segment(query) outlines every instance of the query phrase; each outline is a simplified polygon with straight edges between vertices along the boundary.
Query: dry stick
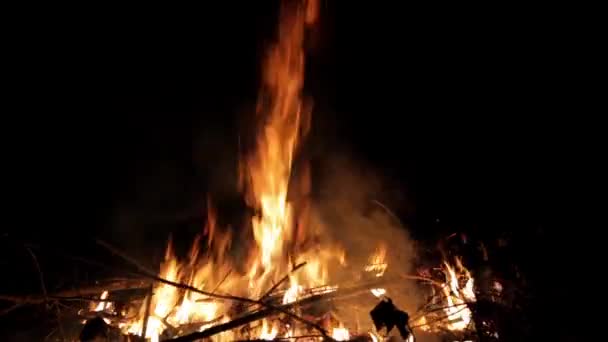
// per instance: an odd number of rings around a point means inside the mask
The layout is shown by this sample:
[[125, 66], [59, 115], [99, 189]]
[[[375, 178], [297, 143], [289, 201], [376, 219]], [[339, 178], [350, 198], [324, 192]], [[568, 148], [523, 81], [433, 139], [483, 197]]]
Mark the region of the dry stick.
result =
[[411, 329], [415, 329], [424, 326], [430, 326], [430, 325], [446, 319], [450, 317], [455, 314], [460, 312], [467, 308], [468, 307], [464, 307], [459, 310], [449, 315], [444, 316], [432, 321], [417, 325], [411, 327]]
[[[41, 284], [41, 288], [44, 296], [44, 301], [47, 306], [49, 302], [48, 293], [45, 285], [44, 278], [41, 268], [39, 264], [36, 256], [30, 248], [26, 247], [27, 251], [31, 256], [33, 260], [35, 266], [38, 272], [39, 278]], [[63, 341], [66, 341], [65, 332], [63, 328], [61, 317], [61, 313], [59, 307], [55, 306], [57, 318], [57, 322], [60, 333]]]
[[[276, 309], [266, 308], [230, 321], [226, 323], [217, 325], [204, 330], [202, 332], [198, 332], [165, 341], [166, 342], [190, 342], [209, 337], [222, 332], [234, 329], [239, 327], [264, 318], [274, 313]], [[281, 306], [282, 311], [290, 309], [300, 303], [301, 301]], [[323, 336], [327, 336], [325, 333]]]
[[106, 242], [100, 239], [96, 239], [96, 243], [110, 251], [112, 253], [120, 257], [135, 266], [142, 271], [144, 271], [147, 273], [151, 274], [155, 274], [156, 272], [144, 266], [138, 262], [138, 261], [126, 254], [117, 249]]
[[419, 319], [427, 314], [435, 312], [440, 311], [451, 308], [456, 307], [467, 305], [469, 304], [467, 303], [459, 303], [461, 304], [456, 304], [448, 306], [441, 307], [426, 311], [418, 313], [411, 318], [410, 320], [414, 321]]
[[98, 239], [97, 242], [101, 246], [106, 248], [114, 254], [122, 258], [134, 266], [139, 270], [139, 274], [162, 283], [186, 290], [188, 290], [214, 298], [243, 302], [265, 306], [270, 310], [275, 310], [283, 313], [302, 323], [312, 327], [318, 331], [324, 336], [331, 341], [334, 341], [327, 333], [324, 329], [315, 323], [307, 320], [279, 307], [270, 304], [247, 298], [229, 295], [225, 295], [207, 292], [186, 284], [177, 283], [157, 276], [132, 258], [108, 244]]
[[232, 269], [229, 269], [229, 270], [223, 278], [216, 286], [211, 292], [213, 293], [217, 293], [216, 292], [224, 282], [231, 273], [232, 271]]
[[265, 294], [261, 296], [259, 300], [261, 301], [267, 297], [275, 290], [284, 282], [288, 279], [290, 274], [292, 274], [302, 267], [306, 265], [306, 262], [302, 262], [294, 267], [292, 270], [281, 279], [268, 290]]
[[[142, 276], [147, 276], [159, 282], [183, 289], [188, 290], [211, 297], [228, 300], [243, 302], [265, 306], [269, 312], [278, 311], [285, 314], [302, 323], [312, 327], [318, 331], [331, 341], [334, 340], [326, 334], [328, 333], [323, 328], [316, 324], [294, 314], [282, 308], [270, 304], [247, 298], [229, 295], [216, 294], [200, 290], [189, 285], [173, 282], [156, 276], [151, 274], [146, 274], [142, 272]], [[210, 328], [209, 330], [214, 328]]]
[[[387, 281], [377, 281], [372, 283], [322, 294], [310, 296], [294, 302], [282, 305], [277, 308], [270, 307], [253, 312], [240, 317], [225, 323], [214, 326], [199, 332], [164, 341], [167, 342], [190, 342], [209, 337], [222, 332], [237, 328], [255, 321], [263, 319], [273, 314], [277, 311], [285, 313], [292, 308], [298, 306], [305, 306], [319, 302], [339, 299], [359, 294], [363, 292], [367, 292], [371, 288]], [[332, 338], [323, 333], [324, 338], [334, 341]]]
[[17, 303], [13, 305], [12, 306], [1, 311], [0, 312], [0, 316], [5, 315], [18, 308], [24, 305], [25, 304], [19, 303]]
[[[6, 295], [0, 294], [0, 300], [23, 304], [43, 304], [47, 299], [60, 300], [77, 300], [74, 298], [83, 298], [83, 296], [99, 294], [106, 290], [110, 292], [115, 291], [148, 287], [150, 283], [139, 280], [125, 280], [106, 284], [98, 284], [83, 288], [66, 290], [47, 295], [48, 296], [32, 295]], [[95, 301], [103, 301], [91, 298], [86, 300]]]
[[151, 301], [153, 294], [153, 284], [151, 284], [149, 288], [148, 296], [147, 296], [145, 304], [145, 312], [144, 314], [142, 328], [141, 337], [145, 338], [147, 330], [148, 320], [150, 312]]
[[[277, 337], [273, 339], [274, 341], [283, 340], [295, 340], [303, 338], [320, 338], [324, 336], [320, 335], [298, 335], [300, 336], [284, 337]], [[252, 339], [254, 340], [249, 339], [251, 340], [236, 340], [232, 342], [250, 342], [257, 341], [261, 342], [266, 340]]]
[[48, 302], [48, 294], [46, 288], [42, 271], [35, 255], [32, 251], [31, 249], [26, 247], [26, 248], [28, 252], [31, 256], [33, 260], [35, 266], [37, 270], [42, 291], [46, 301]]
[[375, 199], [371, 201], [376, 204], [382, 208], [402, 227], [404, 226], [400, 219], [386, 206], [377, 200], [376, 201]]
[[418, 280], [425, 281], [437, 286], [442, 287], [446, 284], [437, 281], [431, 278], [424, 277], [420, 276], [410, 275], [405, 274], [401, 274], [400, 276], [405, 279], [412, 280]]

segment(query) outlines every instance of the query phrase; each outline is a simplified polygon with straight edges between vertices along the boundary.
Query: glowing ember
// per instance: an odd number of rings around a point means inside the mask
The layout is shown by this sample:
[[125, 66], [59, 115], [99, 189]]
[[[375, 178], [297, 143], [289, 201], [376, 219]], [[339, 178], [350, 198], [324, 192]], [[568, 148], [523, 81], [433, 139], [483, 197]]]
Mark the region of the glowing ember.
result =
[[[110, 303], [108, 302], [102, 301], [91, 311], [99, 312], [104, 310], [109, 307]], [[109, 292], [104, 290], [100, 297], [101, 300], [104, 300], [108, 298]]]
[[386, 294], [386, 290], [383, 288], [375, 288], [370, 290], [373, 295], [379, 298]]
[[303, 289], [302, 287], [298, 285], [297, 281], [293, 280], [292, 283], [291, 287], [286, 291], [284, 296], [283, 299], [283, 304], [287, 304], [293, 302], [295, 302], [298, 298], [299, 294], [301, 293]]
[[262, 327], [260, 334], [259, 339], [264, 340], [272, 340], [277, 337], [278, 331], [277, 326], [273, 325], [270, 329], [267, 320], [263, 320]]
[[338, 327], [333, 328], [332, 333], [332, 338], [336, 340], [337, 341], [346, 341], [350, 339], [350, 337], [349, 330], [345, 328], [342, 326]]

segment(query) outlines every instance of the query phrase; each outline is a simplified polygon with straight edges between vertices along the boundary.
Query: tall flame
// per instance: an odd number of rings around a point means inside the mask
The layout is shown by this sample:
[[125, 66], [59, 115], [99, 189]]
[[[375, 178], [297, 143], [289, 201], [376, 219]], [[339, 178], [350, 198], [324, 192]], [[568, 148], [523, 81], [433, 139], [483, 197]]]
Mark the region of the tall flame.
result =
[[[257, 248], [248, 260], [251, 267], [246, 275], [238, 274], [227, 256], [231, 245], [231, 234], [218, 231], [213, 208], [208, 206], [208, 217], [204, 232], [207, 244], [205, 253], [199, 251], [200, 237], [196, 237], [187, 262], [179, 264], [169, 243], [160, 274], [162, 278], [176, 282], [184, 282], [194, 287], [221, 292], [227, 290], [233, 293], [256, 297], [281, 275], [285, 273], [296, 260], [296, 241], [306, 234], [298, 230], [295, 207], [287, 198], [293, 163], [298, 144], [308, 131], [310, 118], [310, 107], [303, 103], [301, 94], [304, 80], [304, 36], [306, 27], [313, 24], [317, 17], [317, 0], [303, 0], [294, 2], [283, 2], [277, 40], [269, 49], [263, 64], [262, 85], [257, 108], [262, 128], [258, 131], [255, 151], [242, 160], [239, 169], [239, 180], [247, 196], [247, 201], [259, 214], [250, 219]], [[165, 284], [159, 284], [154, 288], [145, 336], [156, 342], [161, 332], [171, 326], [195, 322], [200, 323], [202, 329], [226, 319], [228, 308], [226, 304], [190, 291], [181, 291]], [[302, 273], [306, 279], [317, 279], [315, 285], [324, 284], [327, 272], [324, 263], [319, 260], [332, 254], [315, 252], [304, 256], [309, 264]], [[302, 289], [301, 280], [294, 276], [290, 281], [291, 287], [285, 294], [284, 302], [296, 301]], [[135, 319], [124, 326], [124, 330], [138, 335], [141, 331], [146, 310], [143, 306]], [[277, 326], [270, 327], [265, 320], [260, 339], [273, 339], [277, 333]], [[304, 176], [300, 180], [303, 189], [309, 184], [308, 173], [304, 172]], [[298, 216], [306, 212], [307, 203], [297, 203], [303, 206], [298, 212]]]
[[307, 9], [301, 4], [283, 3], [277, 41], [269, 50], [264, 63], [263, 84], [257, 111], [263, 121], [263, 126], [257, 137], [257, 150], [240, 166], [241, 178], [247, 191], [247, 198], [250, 205], [259, 210], [260, 215], [252, 218], [253, 235], [261, 254], [252, 274], [256, 277], [274, 274], [284, 271], [278, 265], [289, 265], [286, 261], [291, 251], [285, 249], [294, 236], [294, 210], [292, 204], [287, 201], [288, 188], [294, 157], [298, 143], [307, 132], [309, 126], [310, 110], [304, 106], [301, 95], [304, 78], [304, 53], [303, 46], [305, 29], [316, 17], [315, 9], [317, 4], [309, 0]]

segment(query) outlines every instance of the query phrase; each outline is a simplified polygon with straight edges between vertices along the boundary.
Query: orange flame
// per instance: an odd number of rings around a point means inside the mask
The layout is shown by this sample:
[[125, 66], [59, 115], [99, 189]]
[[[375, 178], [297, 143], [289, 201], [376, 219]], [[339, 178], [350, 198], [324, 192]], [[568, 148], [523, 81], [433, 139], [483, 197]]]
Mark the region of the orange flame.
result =
[[[472, 319], [472, 313], [467, 304], [477, 301], [474, 289], [474, 279], [468, 270], [463, 266], [460, 258], [456, 258], [454, 267], [445, 260], [443, 264], [443, 272], [445, 276], [445, 282], [441, 288], [441, 292], [443, 305], [447, 304], [443, 310], [445, 317], [439, 320], [422, 316], [417, 321], [417, 325], [421, 326], [422, 330], [431, 331], [445, 329], [456, 331], [462, 331], [470, 327]], [[435, 322], [429, 325], [426, 321]]]
[[310, 116], [310, 110], [304, 106], [301, 97], [304, 75], [304, 56], [303, 43], [306, 24], [316, 16], [311, 10], [316, 6], [309, 1], [308, 8], [302, 8], [301, 4], [284, 5], [278, 33], [278, 41], [269, 50], [264, 64], [263, 85], [258, 106], [258, 114], [263, 116], [263, 126], [257, 138], [257, 150], [241, 166], [241, 180], [245, 180], [248, 203], [260, 211], [260, 215], [252, 218], [253, 234], [261, 254], [255, 269], [255, 276], [275, 274], [284, 270], [277, 266], [289, 265], [287, 258], [292, 251], [286, 250], [288, 245], [294, 238], [294, 211], [293, 204], [287, 201], [288, 187], [292, 170], [293, 161], [298, 143], [308, 131]]
[[[227, 252], [231, 249], [232, 236], [217, 229], [215, 213], [208, 200], [208, 218], [203, 234], [207, 244], [205, 253], [201, 253], [200, 246], [201, 236], [196, 238], [189, 253], [187, 262], [178, 262], [169, 243], [160, 274], [162, 278], [176, 282], [183, 282], [198, 288], [221, 292], [227, 288], [231, 293], [257, 297], [273, 282], [289, 270], [291, 265], [299, 258], [304, 258], [308, 262], [304, 270], [290, 279], [291, 286], [282, 299], [286, 303], [297, 300], [305, 286], [324, 284], [327, 279], [326, 261], [336, 253], [297, 247], [298, 243], [307, 239], [308, 229], [306, 215], [309, 206], [305, 199], [310, 187], [309, 172], [303, 172], [299, 183], [299, 191], [303, 193], [303, 199], [297, 203], [288, 201], [288, 190], [295, 156], [299, 142], [306, 135], [310, 125], [310, 107], [303, 102], [301, 94], [304, 80], [304, 38], [306, 27], [313, 24], [317, 18], [318, 4], [316, 0], [304, 0], [300, 2], [283, 2], [277, 40], [269, 49], [263, 64], [263, 82], [257, 108], [261, 121], [261, 128], [258, 132], [255, 151], [242, 160], [239, 166], [239, 181], [246, 194], [246, 200], [259, 214], [250, 219], [257, 248], [248, 261], [249, 270], [245, 276], [234, 270]], [[219, 323], [219, 316], [228, 312], [226, 304], [190, 291], [181, 291], [171, 286], [159, 284], [154, 289], [145, 337], [157, 342], [162, 331], [170, 325], [177, 326], [184, 323], [203, 322], [202, 329], [210, 326], [209, 320]], [[145, 310], [142, 306], [136, 319], [124, 326], [124, 330], [136, 334], [140, 333]], [[264, 321], [260, 339], [271, 339], [277, 336], [277, 327]]]

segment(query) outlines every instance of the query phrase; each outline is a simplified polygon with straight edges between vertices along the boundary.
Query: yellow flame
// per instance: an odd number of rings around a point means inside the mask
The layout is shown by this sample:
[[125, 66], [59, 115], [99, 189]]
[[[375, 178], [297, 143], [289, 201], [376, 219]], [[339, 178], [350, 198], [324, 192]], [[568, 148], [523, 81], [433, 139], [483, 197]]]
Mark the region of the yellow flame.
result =
[[[97, 306], [93, 309], [93, 311], [98, 312], [105, 310], [109, 305], [111, 303], [103, 301], [101, 302], [99, 302]], [[104, 300], [108, 298], [109, 292], [104, 290], [100, 296], [101, 301], [102, 300]]]
[[289, 289], [285, 292], [283, 299], [283, 304], [286, 304], [294, 302], [298, 299], [299, 295], [303, 289], [303, 287], [298, 284], [297, 280], [294, 279], [296, 278], [291, 278], [291, 285]]
[[262, 327], [259, 338], [261, 340], [272, 340], [277, 337], [278, 331], [276, 325], [274, 325], [270, 328], [266, 319], [264, 319], [262, 323]]
[[370, 291], [374, 296], [379, 298], [385, 295], [386, 293], [386, 289], [382, 288], [374, 288], [370, 290]]
[[459, 279], [454, 269], [446, 262], [444, 262], [444, 268], [446, 276], [446, 283], [449, 285], [442, 288], [447, 304], [445, 311], [448, 317], [447, 329], [458, 331], [466, 329], [470, 324], [472, 317], [472, 313], [467, 304], [469, 302], [474, 302], [476, 299], [474, 292], [474, 280], [471, 276], [469, 271], [463, 266], [461, 261], [458, 257], [456, 260], [456, 266], [466, 279], [465, 287], [461, 289]]
[[[283, 303], [295, 302], [307, 287], [326, 285], [328, 280], [328, 260], [337, 259], [344, 264], [344, 252], [335, 248], [321, 248], [316, 238], [321, 235], [317, 227], [311, 225], [307, 218], [309, 208], [310, 176], [305, 166], [298, 179], [292, 179], [293, 162], [300, 142], [307, 133], [310, 125], [310, 106], [302, 100], [302, 89], [304, 82], [304, 36], [306, 27], [316, 21], [318, 5], [317, 0], [303, 0], [296, 2], [283, 2], [276, 42], [270, 46], [263, 64], [262, 85], [256, 111], [260, 119], [254, 150], [241, 160], [239, 166], [239, 182], [245, 193], [247, 202], [258, 213], [250, 219], [255, 246], [248, 255], [235, 266], [229, 252], [232, 244], [232, 234], [219, 229], [211, 202], [207, 201], [207, 220], [203, 234], [195, 239], [186, 261], [178, 261], [169, 242], [159, 276], [168, 280], [187, 284], [196, 288], [257, 298], [290, 269], [294, 262], [306, 260], [308, 265], [290, 278], [290, 286], [283, 296]], [[169, 325], [178, 327], [187, 323], [203, 323], [200, 330], [226, 321], [230, 306], [229, 302], [220, 301], [164, 284], [154, 286], [145, 337], [155, 342]], [[146, 309], [143, 304], [133, 319], [122, 326], [123, 331], [140, 335]], [[277, 337], [278, 327], [264, 320], [260, 338], [271, 339]], [[336, 287], [328, 286], [311, 293], [334, 291]], [[232, 335], [232, 331], [213, 337], [221, 339]], [[288, 200], [288, 194], [295, 193], [296, 200]], [[200, 249], [202, 243], [206, 243], [206, 248]], [[236, 270], [245, 267], [243, 273]], [[290, 182], [296, 185], [289, 189]]]

